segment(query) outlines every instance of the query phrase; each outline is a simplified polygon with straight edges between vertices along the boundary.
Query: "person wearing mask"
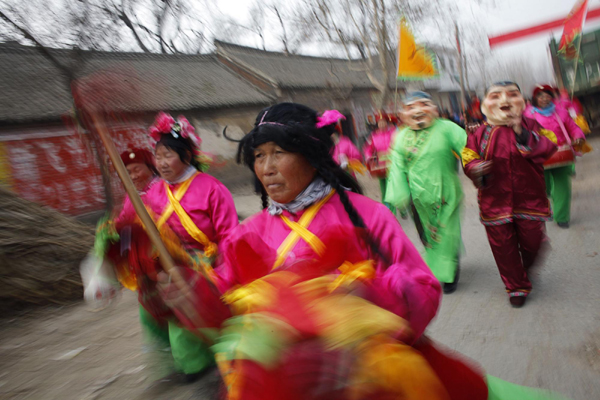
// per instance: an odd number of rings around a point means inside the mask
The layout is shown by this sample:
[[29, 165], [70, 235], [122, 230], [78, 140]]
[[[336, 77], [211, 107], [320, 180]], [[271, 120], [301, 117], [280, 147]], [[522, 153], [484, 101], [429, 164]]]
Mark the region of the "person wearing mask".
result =
[[449, 294], [456, 290], [459, 277], [459, 254], [462, 246], [460, 222], [463, 194], [458, 174], [456, 154], [461, 154], [467, 139], [465, 131], [453, 122], [439, 118], [437, 112], [437, 107], [428, 93], [418, 91], [407, 94], [402, 105], [402, 120], [407, 126], [399, 131], [391, 152], [391, 166], [388, 178], [385, 201], [391, 204], [400, 210], [406, 209], [412, 203], [416, 211], [417, 230], [421, 233], [421, 237], [426, 249], [426, 263], [444, 287], [444, 293]]
[[462, 153], [462, 161], [465, 173], [474, 183], [477, 188], [481, 222], [485, 227], [492, 252], [512, 306], [518, 308], [523, 306], [532, 288], [528, 275], [529, 271], [534, 264], [545, 240], [545, 221], [551, 220], [551, 213], [545, 187], [543, 163], [556, 152], [556, 145], [540, 134], [541, 128], [536, 121], [523, 116], [525, 102], [519, 86], [515, 82], [505, 81], [493, 84], [487, 89], [481, 110], [488, 121], [469, 137]]

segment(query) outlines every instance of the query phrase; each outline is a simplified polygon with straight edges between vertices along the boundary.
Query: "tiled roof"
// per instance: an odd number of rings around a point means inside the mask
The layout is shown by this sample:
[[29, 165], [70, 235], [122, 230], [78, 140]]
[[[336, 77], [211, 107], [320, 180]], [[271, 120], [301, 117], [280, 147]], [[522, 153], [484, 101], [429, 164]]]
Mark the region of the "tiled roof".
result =
[[[253, 105], [265, 105], [271, 102], [272, 98], [235, 74], [219, 62], [215, 55], [170, 55], [139, 53], [118, 53], [89, 51], [82, 53], [85, 61], [83, 75], [103, 73], [109, 91], [116, 87], [121, 99], [118, 106], [134, 111], [209, 109]], [[72, 100], [67, 81], [58, 68], [42, 55], [38, 48], [6, 43], [0, 45], [0, 121], [10, 122], [28, 120], [54, 119], [64, 114], [71, 108]], [[50, 50], [56, 57], [67, 62], [73, 59], [74, 52], [70, 50]], [[127, 96], [122, 96], [123, 88], [131, 93]]]
[[283, 53], [266, 51], [219, 41], [214, 41], [219, 53], [230, 57], [244, 66], [272, 81], [282, 88], [323, 88], [336, 87], [369, 89], [374, 88], [365, 71], [363, 63], [357, 60], [348, 60], [298, 55], [287, 55]]

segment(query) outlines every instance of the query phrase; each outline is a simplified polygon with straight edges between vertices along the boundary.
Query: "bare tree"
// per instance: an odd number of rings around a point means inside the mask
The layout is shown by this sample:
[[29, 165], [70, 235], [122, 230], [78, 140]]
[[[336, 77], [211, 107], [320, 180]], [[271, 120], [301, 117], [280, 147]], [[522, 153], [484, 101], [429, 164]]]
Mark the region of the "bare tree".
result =
[[354, 60], [358, 57], [361, 61], [362, 67], [371, 82], [380, 93], [379, 106], [386, 103], [390, 94], [390, 83], [393, 79], [394, 73], [394, 52], [397, 35], [396, 31], [399, 15], [404, 15], [414, 18], [419, 17], [422, 13], [423, 5], [419, 2], [404, 0], [397, 1], [383, 0], [303, 0], [299, 6], [303, 11], [305, 29], [315, 31], [317, 40], [334, 44], [341, 48], [346, 58]]

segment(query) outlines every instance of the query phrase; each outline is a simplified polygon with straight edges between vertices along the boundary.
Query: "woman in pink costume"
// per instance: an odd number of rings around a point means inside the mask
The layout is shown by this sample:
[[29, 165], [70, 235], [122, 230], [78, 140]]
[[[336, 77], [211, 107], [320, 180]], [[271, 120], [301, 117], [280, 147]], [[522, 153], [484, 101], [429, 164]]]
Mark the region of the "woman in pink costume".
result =
[[335, 125], [335, 130], [332, 134], [332, 139], [334, 143], [333, 157], [337, 164], [341, 166], [342, 169], [346, 171], [354, 178], [356, 178], [355, 171], [361, 172], [365, 169], [362, 165], [362, 156], [356, 147], [349, 138], [344, 135], [342, 129], [340, 121], [344, 120], [347, 118], [337, 110], [326, 110], [321, 117], [323, 126], [328, 125]]
[[437, 310], [440, 297], [440, 285], [405, 235], [392, 213], [384, 206], [361, 195], [359, 185], [337, 165], [331, 155], [333, 144], [330, 137], [333, 127], [321, 123], [321, 116], [306, 106], [290, 103], [282, 103], [260, 111], [253, 130], [241, 141], [238, 159], [250, 168], [261, 183], [263, 211], [247, 220], [232, 232], [224, 245], [224, 262], [218, 268], [222, 298], [231, 308], [233, 316], [226, 321], [220, 337], [213, 349], [226, 385], [228, 400], [340, 399], [473, 400], [529, 398], [519, 388], [504, 397], [494, 391], [504, 382], [483, 375], [478, 369], [441, 351], [422, 335]]
[[[380, 112], [376, 118], [378, 129], [373, 132], [371, 136], [367, 141], [363, 149], [364, 157], [371, 175], [379, 179], [380, 187], [382, 195], [382, 202], [386, 195], [387, 175], [389, 166], [391, 145], [397, 130], [394, 124], [397, 120], [395, 117], [388, 115], [384, 112]], [[394, 213], [396, 208], [387, 203], [383, 203]]]
[[[547, 85], [539, 85], [534, 90], [532, 98], [532, 106], [525, 112], [525, 116], [535, 120], [547, 131], [551, 132], [548, 138], [560, 147], [565, 146], [580, 148], [585, 140], [585, 136], [565, 108], [556, 105], [555, 98], [555, 89]], [[571, 195], [572, 185], [571, 180], [574, 170], [574, 162], [568, 165], [545, 166], [544, 174], [547, 195], [552, 201], [554, 218], [560, 228], [568, 228], [570, 221]]]
[[[238, 225], [237, 215], [231, 194], [223, 184], [213, 177], [203, 173], [203, 158], [199, 148], [200, 138], [196, 136], [194, 129], [183, 116], [176, 120], [161, 112], [149, 133], [154, 141], [156, 166], [162, 180], [154, 183], [143, 196], [143, 201], [154, 220], [166, 246], [192, 291], [202, 298], [217, 293], [217, 287], [198, 277], [212, 274], [211, 266], [219, 251], [219, 246], [232, 229]], [[203, 309], [198, 311], [206, 323], [203, 332], [199, 334], [184, 315], [168, 306], [159, 294], [157, 284], [163, 270], [155, 255], [155, 251], [130, 203], [126, 203], [121, 214], [98, 235], [98, 242], [105, 240], [106, 256], [114, 264], [117, 277], [124, 286], [139, 293], [141, 324], [149, 346], [158, 349], [171, 348], [175, 369], [184, 381], [194, 380], [209, 367], [214, 364], [214, 358], [209, 348], [211, 332], [216, 332], [221, 323], [229, 315], [226, 306], [219, 301], [214, 302], [209, 311]]]

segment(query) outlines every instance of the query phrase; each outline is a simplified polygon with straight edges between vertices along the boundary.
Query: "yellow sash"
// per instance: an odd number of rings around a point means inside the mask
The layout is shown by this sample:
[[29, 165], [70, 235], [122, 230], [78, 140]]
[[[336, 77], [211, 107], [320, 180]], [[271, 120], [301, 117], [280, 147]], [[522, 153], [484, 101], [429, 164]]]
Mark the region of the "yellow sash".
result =
[[169, 203], [163, 212], [157, 224], [159, 229], [166, 222], [173, 212], [175, 212], [184, 228], [191, 237], [203, 246], [205, 256], [209, 258], [216, 255], [218, 248], [216, 244], [210, 241], [206, 235], [199, 229], [181, 205], [180, 201], [188, 190], [192, 182], [198, 174], [198, 172], [180, 185], [175, 194], [173, 194], [168, 184], [164, 182], [165, 187], [169, 201]]
[[273, 270], [281, 266], [287, 257], [288, 253], [291, 251], [301, 238], [319, 255], [323, 254], [325, 250], [325, 246], [319, 238], [307, 229], [322, 207], [335, 193], [333, 189], [327, 196], [308, 208], [300, 218], [298, 222], [291, 221], [282, 214], [280, 217], [292, 231], [290, 233], [277, 250], [278, 257], [272, 268]]

